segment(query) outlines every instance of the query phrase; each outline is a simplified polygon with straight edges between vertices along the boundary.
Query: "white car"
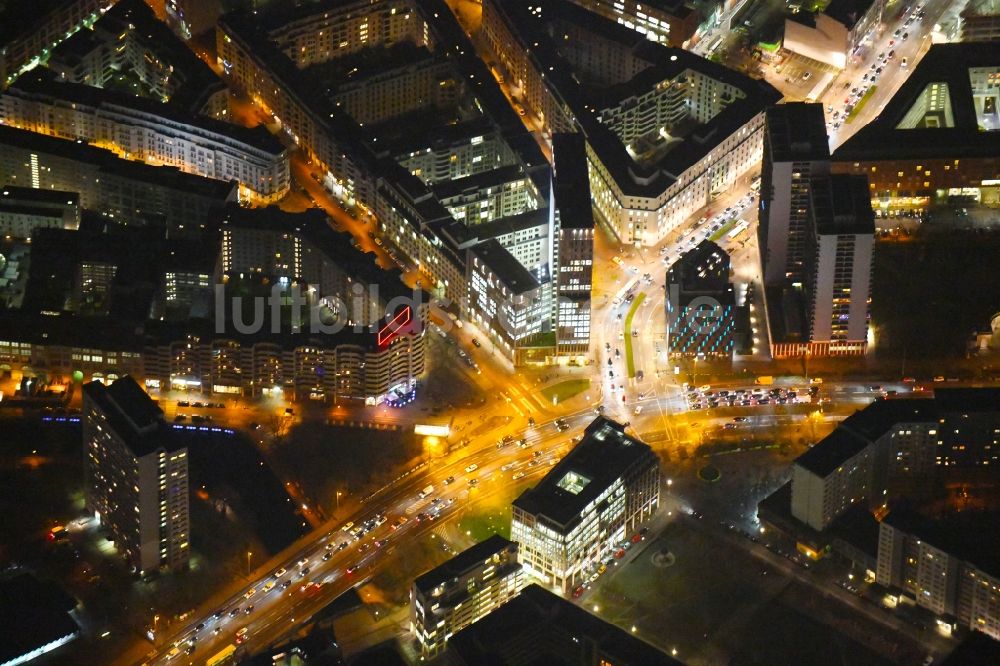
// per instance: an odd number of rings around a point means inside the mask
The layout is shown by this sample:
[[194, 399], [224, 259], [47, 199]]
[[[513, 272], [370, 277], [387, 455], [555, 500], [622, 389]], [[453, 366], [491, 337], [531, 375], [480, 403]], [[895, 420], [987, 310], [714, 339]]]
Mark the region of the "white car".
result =
[[471, 464], [465, 468], [465, 473], [470, 473], [474, 472], [478, 469], [478, 465], [476, 464]]
[[634, 410], [634, 414], [637, 415], [641, 414], [642, 410], [643, 410], [643, 406], [639, 405], [637, 405]]

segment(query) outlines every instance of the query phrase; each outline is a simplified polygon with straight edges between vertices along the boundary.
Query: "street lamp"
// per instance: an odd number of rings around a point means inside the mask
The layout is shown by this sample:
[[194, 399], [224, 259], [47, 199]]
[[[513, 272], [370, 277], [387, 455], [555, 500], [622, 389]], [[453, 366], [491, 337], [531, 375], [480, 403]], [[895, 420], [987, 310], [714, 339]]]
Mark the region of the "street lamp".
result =
[[251, 576], [251, 562], [252, 552], [248, 549], [246, 553], [247, 559], [247, 574], [248, 580]]
[[339, 512], [339, 501], [342, 494], [342, 491], [338, 490], [336, 492], [336, 511]]

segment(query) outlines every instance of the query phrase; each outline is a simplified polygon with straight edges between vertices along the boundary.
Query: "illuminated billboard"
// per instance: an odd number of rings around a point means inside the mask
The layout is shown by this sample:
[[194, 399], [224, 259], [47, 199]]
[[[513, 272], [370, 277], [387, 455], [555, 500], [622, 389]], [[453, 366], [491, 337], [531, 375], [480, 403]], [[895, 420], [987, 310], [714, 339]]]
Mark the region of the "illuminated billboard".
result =
[[412, 307], [406, 306], [377, 333], [377, 342], [380, 347], [384, 347], [402, 332], [409, 325], [412, 320]]

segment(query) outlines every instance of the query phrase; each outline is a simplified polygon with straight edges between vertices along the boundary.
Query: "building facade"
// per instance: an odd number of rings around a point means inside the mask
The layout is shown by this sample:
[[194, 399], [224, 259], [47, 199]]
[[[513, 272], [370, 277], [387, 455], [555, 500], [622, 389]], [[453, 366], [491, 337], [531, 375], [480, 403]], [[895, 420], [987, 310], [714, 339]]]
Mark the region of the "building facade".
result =
[[187, 566], [190, 556], [190, 529], [187, 449], [176, 442], [169, 427], [163, 420], [163, 413], [131, 377], [125, 376], [106, 387], [102, 382], [89, 382], [83, 388], [84, 401], [82, 418], [85, 462], [85, 492], [87, 507], [112, 534], [116, 548], [135, 573], [141, 576], [163, 570], [180, 570]]
[[513, 503], [511, 536], [521, 546], [519, 557], [527, 572], [554, 588], [569, 592], [586, 580], [592, 571], [610, 557], [646, 521], [651, 518], [659, 505], [660, 487], [659, 459], [646, 444], [625, 434], [623, 425], [598, 416], [586, 429], [580, 442], [533, 488], [522, 493]]
[[[586, 138], [593, 204], [600, 218], [622, 243], [656, 244], [691, 215], [733, 185], [738, 177], [760, 163], [765, 107], [781, 98], [776, 90], [680, 49], [673, 49], [646, 39], [635, 31], [567, 2], [552, 0], [541, 3], [535, 12], [530, 5], [502, 0], [484, 2], [482, 35], [546, 133], [581, 131]], [[596, 80], [606, 87], [601, 95], [590, 94], [579, 81]], [[546, 16], [541, 23], [535, 13]]]
[[108, 149], [120, 156], [154, 165], [174, 166], [184, 172], [225, 181], [234, 180], [240, 183], [242, 197], [264, 201], [278, 200], [286, 194], [290, 186], [289, 151], [263, 127], [248, 129], [174, 109], [170, 105], [75, 83], [58, 83], [41, 71], [24, 75], [0, 97], [0, 123], [63, 139], [80, 140]]
[[681, 0], [656, 0], [641, 2], [637, 0], [572, 0], [582, 7], [644, 35], [651, 40], [682, 48], [686, 47], [697, 30], [701, 20], [699, 11]]
[[238, 199], [238, 184], [192, 175], [170, 166], [153, 166], [125, 160], [106, 150], [80, 142], [61, 139], [0, 124], [0, 170], [12, 185], [39, 190], [71, 191], [78, 194], [80, 207], [94, 211], [120, 224], [143, 226], [162, 226], [170, 237], [200, 235], [208, 224], [210, 211]]
[[494, 535], [462, 552], [434, 569], [416, 578], [411, 587], [410, 596], [410, 627], [420, 645], [422, 659], [433, 659], [446, 648], [448, 638], [517, 596], [526, 584], [522, 567], [518, 560], [518, 545], [498, 535]]
[[680, 357], [708, 357], [731, 358], [735, 349], [736, 329], [735, 294], [729, 280], [730, 260], [728, 253], [712, 241], [707, 240], [680, 256], [667, 271], [665, 287], [666, 296], [667, 346], [670, 355]]
[[80, 221], [79, 195], [72, 191], [42, 190], [4, 185], [0, 189], [0, 236], [29, 240], [35, 228], [49, 228], [78, 229]]
[[868, 180], [863, 176], [837, 175], [815, 181], [810, 185], [809, 232], [807, 239], [808, 270], [807, 279], [810, 300], [810, 353], [817, 355], [860, 355], [866, 351], [871, 304], [874, 240], [874, 217], [868, 194]]
[[803, 284], [805, 273], [810, 183], [812, 178], [828, 174], [830, 153], [822, 104], [786, 103], [767, 109], [759, 203], [758, 232], [764, 282], [768, 286]]

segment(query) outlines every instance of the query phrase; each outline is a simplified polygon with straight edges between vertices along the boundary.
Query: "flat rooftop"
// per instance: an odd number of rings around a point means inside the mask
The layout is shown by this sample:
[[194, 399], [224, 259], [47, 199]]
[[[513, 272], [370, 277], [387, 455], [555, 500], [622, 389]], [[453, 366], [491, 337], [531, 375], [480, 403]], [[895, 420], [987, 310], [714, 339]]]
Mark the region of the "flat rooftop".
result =
[[69, 640], [81, 631], [70, 613], [75, 607], [77, 601], [53, 583], [40, 581], [30, 573], [19, 573], [0, 580], [0, 620], [4, 629], [4, 637], [0, 644], [0, 663], [9, 663], [18, 658], [59, 640]]
[[518, 596], [453, 636], [449, 640], [448, 651], [458, 663], [495, 666], [521, 664], [590, 666], [597, 663], [619, 666], [673, 666], [681, 663], [631, 634], [603, 620], [536, 584], [532, 584], [524, 589]]
[[[909, 76], [878, 116], [841, 145], [833, 154], [833, 161], [843, 162], [909, 159], [976, 158], [995, 159], [1000, 153], [1000, 128], [989, 131], [982, 116], [984, 100], [992, 97], [988, 89], [974, 89], [970, 71], [977, 69], [989, 71], [1000, 68], [1000, 42], [960, 42], [933, 45], [911, 72]], [[939, 95], [928, 101], [927, 94], [936, 84]], [[935, 118], [934, 127], [922, 120], [930, 115]], [[992, 99], [997, 98], [993, 87]]]
[[974, 511], [952, 513], [938, 519], [928, 518], [907, 507], [898, 507], [892, 509], [883, 521], [964, 561], [974, 565], [991, 576], [1000, 576], [1000, 512], [980, 512]]
[[[508, 25], [524, 44], [530, 45], [530, 56], [560, 101], [570, 108], [588, 142], [624, 193], [630, 196], [655, 197], [662, 193], [684, 173], [711, 152], [717, 145], [781, 98], [781, 93], [764, 81], [751, 78], [680, 48], [672, 48], [650, 41], [634, 31], [564, 0], [538, 0], [532, 3], [506, 0], [499, 3]], [[638, 161], [632, 158], [623, 142], [610, 128], [599, 121], [597, 112], [602, 106], [643, 94], [662, 81], [679, 77], [690, 70], [722, 83], [732, 85], [742, 96], [733, 99], [706, 123], [697, 125], [683, 136], [683, 143], [652, 160]], [[600, 90], [590, 90], [581, 84], [572, 65], [559, 51], [559, 40], [552, 39], [549, 28], [560, 21], [568, 22], [602, 39], [615, 42], [630, 50], [632, 57], [649, 64], [631, 79]]]
[[124, 376], [108, 386], [100, 382], [90, 382], [84, 385], [83, 390], [84, 396], [96, 404], [107, 419], [114, 431], [125, 443], [135, 457], [143, 457], [161, 449], [168, 451], [174, 451], [184, 448], [183, 443], [174, 434], [174, 430], [163, 419], [163, 412], [142, 388], [129, 376]]
[[803, 468], [820, 477], [826, 477], [848, 460], [869, 446], [870, 442], [857, 434], [844, 428], [837, 428], [814, 446], [798, 457], [795, 461], [795, 465]]
[[648, 445], [626, 434], [624, 425], [603, 417], [598, 417], [585, 429], [582, 440], [532, 488], [525, 491], [514, 501], [514, 506], [532, 515], [543, 516], [558, 525], [569, 527], [579, 518], [584, 509], [633, 466], [646, 459], [651, 464], [658, 464], [658, 460]]
[[492, 238], [472, 247], [469, 251], [490, 269], [514, 295], [522, 294], [537, 288], [540, 284], [537, 278], [504, 248], [500, 244], [497, 240]]
[[482, 568], [485, 562], [494, 555], [508, 549], [517, 547], [515, 543], [499, 535], [494, 535], [470, 547], [433, 569], [414, 579], [414, 587], [424, 594], [429, 594], [438, 586], [458, 578], [478, 567]]
[[874, 234], [875, 226], [867, 175], [835, 174], [812, 180], [810, 191], [812, 211], [817, 235], [829, 235]]
[[766, 112], [766, 137], [772, 161], [777, 162], [802, 161], [819, 161], [828, 159], [830, 155], [829, 138], [826, 132], [826, 123], [822, 104], [802, 103], [782, 103], [771, 107]]

